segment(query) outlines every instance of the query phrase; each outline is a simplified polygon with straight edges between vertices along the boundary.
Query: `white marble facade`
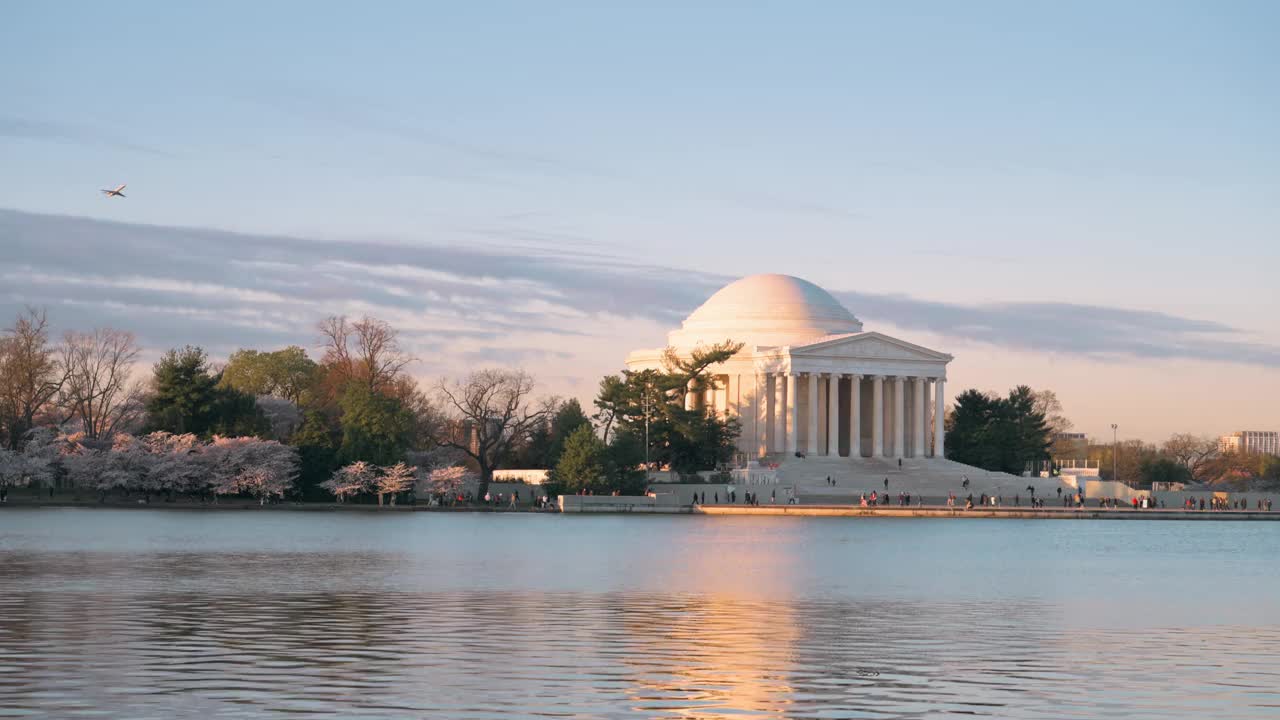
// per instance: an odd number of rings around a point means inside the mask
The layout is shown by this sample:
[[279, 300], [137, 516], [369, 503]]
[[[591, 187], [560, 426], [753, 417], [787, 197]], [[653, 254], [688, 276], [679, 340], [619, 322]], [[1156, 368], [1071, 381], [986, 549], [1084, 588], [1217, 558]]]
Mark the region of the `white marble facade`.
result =
[[[743, 349], [728, 361], [711, 369], [717, 385], [703, 397], [690, 399], [693, 404], [738, 416], [742, 427], [739, 449], [746, 455], [792, 457], [797, 451], [812, 456], [903, 458], [943, 456], [946, 365], [952, 356], [876, 332], [864, 331], [861, 322], [825, 290], [800, 278], [766, 273], [743, 278], [720, 289], [684, 321], [681, 328], [668, 334], [668, 345], [684, 355], [696, 347], [730, 340], [744, 343]], [[661, 368], [663, 348], [634, 351], [627, 358], [628, 369]]]

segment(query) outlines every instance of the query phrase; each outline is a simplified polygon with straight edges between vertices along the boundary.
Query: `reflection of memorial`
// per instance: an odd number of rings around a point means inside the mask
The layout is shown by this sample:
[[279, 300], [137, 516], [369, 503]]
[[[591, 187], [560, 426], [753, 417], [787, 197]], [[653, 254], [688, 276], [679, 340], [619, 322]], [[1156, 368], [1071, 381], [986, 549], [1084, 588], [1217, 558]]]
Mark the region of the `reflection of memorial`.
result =
[[716, 596], [665, 597], [658, 612], [628, 614], [628, 635], [619, 645], [620, 658], [630, 671], [626, 691], [635, 711], [675, 718], [728, 718], [786, 713], [796, 694], [788, 679], [793, 648], [800, 634], [784, 612], [779, 612], [775, 605]]

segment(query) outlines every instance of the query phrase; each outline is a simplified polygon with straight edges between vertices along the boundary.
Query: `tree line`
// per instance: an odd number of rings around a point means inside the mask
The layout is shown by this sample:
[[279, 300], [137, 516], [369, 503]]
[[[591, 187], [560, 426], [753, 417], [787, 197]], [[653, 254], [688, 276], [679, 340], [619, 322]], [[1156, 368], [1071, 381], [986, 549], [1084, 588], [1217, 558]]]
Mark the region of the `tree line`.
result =
[[[111, 328], [65, 333], [60, 343], [51, 339], [46, 312], [28, 307], [0, 337], [0, 484], [73, 488], [108, 494], [286, 497], [305, 500], [397, 501], [414, 485], [439, 496], [454, 496], [468, 485], [482, 498], [496, 468], [547, 468], [550, 492], [640, 492], [648, 468], [667, 467], [684, 474], [718, 467], [732, 459], [738, 423], [703, 410], [685, 410], [685, 397], [709, 388], [708, 367], [731, 356], [740, 347], [727, 342], [683, 360], [671, 354], [664, 370], [605, 377], [591, 418], [576, 401], [534, 396], [534, 378], [519, 369], [485, 368], [423, 388], [407, 371], [415, 358], [402, 346], [398, 331], [377, 318], [328, 317], [316, 325], [317, 358], [299, 345], [270, 350], [239, 349], [220, 365], [197, 345], [168, 349], [140, 380], [139, 348], [132, 333]], [[254, 458], [261, 458], [265, 468], [255, 477], [250, 469]]]
[[1274, 455], [1220, 451], [1218, 439], [1179, 432], [1158, 445], [1130, 439], [1112, 443], [1093, 441], [1082, 443], [1065, 435], [1073, 428], [1053, 390], [1036, 390], [1020, 385], [1004, 396], [972, 389], [960, 392], [946, 415], [946, 457], [989, 470], [1016, 474], [1043, 469], [1059, 471], [1063, 463], [1074, 461], [1098, 469], [1102, 480], [1118, 480], [1141, 489], [1150, 489], [1153, 483], [1199, 484], [1224, 490], [1280, 490], [1280, 457]]
[[1149, 487], [1154, 482], [1176, 482], [1201, 485], [1225, 491], [1280, 491], [1280, 455], [1221, 450], [1218, 439], [1179, 432], [1158, 445], [1134, 439], [1122, 440], [1117, 443], [1090, 442], [1086, 450], [1089, 462], [1099, 468], [1103, 479], [1115, 478], [1143, 488]]
[[[414, 359], [401, 345], [397, 330], [377, 318], [328, 317], [316, 325], [318, 360], [296, 345], [271, 351], [240, 349], [219, 366], [198, 346], [166, 350], [143, 381], [135, 377], [140, 350], [132, 333], [110, 328], [65, 333], [59, 343], [51, 339], [46, 312], [28, 307], [0, 335], [0, 487], [31, 484], [125, 493], [283, 495], [303, 499], [399, 497], [415, 478], [431, 490], [455, 489], [476, 475], [481, 494], [501, 461], [518, 456], [548, 458], [553, 437], [546, 427], [562, 404], [553, 398], [533, 399], [533, 379], [519, 370], [484, 369], [424, 391], [405, 370]], [[261, 492], [249, 481], [254, 458], [262, 461]]]

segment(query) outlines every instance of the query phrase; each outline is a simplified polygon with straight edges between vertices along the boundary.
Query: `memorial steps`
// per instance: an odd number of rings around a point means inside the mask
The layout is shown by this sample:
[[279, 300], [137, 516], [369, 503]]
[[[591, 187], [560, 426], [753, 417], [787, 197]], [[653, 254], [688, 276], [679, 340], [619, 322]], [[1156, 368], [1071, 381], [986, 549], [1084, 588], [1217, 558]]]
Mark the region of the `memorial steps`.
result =
[[[992, 472], [942, 458], [903, 458], [901, 468], [894, 458], [807, 457], [790, 459], [778, 464], [778, 485], [795, 488], [798, 501], [805, 504], [835, 503], [842, 504], [857, 502], [861, 494], [877, 491], [883, 494], [885, 477], [889, 480], [888, 492], [895, 502], [898, 492], [908, 492], [915, 496], [923, 496], [926, 502], [940, 502], [952, 491], [960, 498], [970, 493], [977, 497], [983, 493], [1002, 496], [1007, 504], [1012, 504], [1014, 494], [1022, 495], [1024, 504], [1029, 496], [1028, 485], [1035, 487], [1037, 496], [1056, 499], [1059, 486], [1065, 491], [1073, 490], [1055, 478], [1022, 477], [1000, 472]], [[967, 476], [970, 488], [964, 490], [961, 483]], [[837, 482], [835, 486], [827, 485], [828, 476]]]

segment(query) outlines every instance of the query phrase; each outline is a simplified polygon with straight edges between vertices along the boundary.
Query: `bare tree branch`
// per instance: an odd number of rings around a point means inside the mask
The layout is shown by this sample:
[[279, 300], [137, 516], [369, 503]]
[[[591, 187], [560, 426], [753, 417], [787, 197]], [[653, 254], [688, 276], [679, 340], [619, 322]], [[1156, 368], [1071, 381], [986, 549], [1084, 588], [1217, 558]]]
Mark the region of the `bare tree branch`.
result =
[[481, 477], [479, 493], [483, 496], [498, 461], [515, 440], [526, 435], [552, 413], [555, 406], [554, 397], [533, 402], [530, 397], [534, 386], [533, 378], [525, 372], [496, 369], [481, 369], [458, 381], [441, 380], [436, 389], [446, 417], [436, 439], [438, 444], [458, 449], [473, 459], [479, 467]]
[[131, 333], [107, 328], [87, 333], [67, 332], [64, 337], [61, 365], [66, 369], [66, 380], [59, 394], [59, 404], [67, 413], [67, 420], [78, 419], [87, 439], [108, 439], [141, 416], [143, 387], [139, 382], [130, 382], [133, 366], [140, 351]]
[[400, 346], [397, 331], [386, 322], [367, 316], [350, 323], [345, 316], [331, 316], [317, 324], [321, 337], [321, 345], [324, 349], [323, 364], [336, 374], [341, 382], [358, 382], [368, 387], [369, 391], [381, 391], [394, 384], [404, 369], [415, 359]]
[[49, 344], [47, 316], [44, 310], [27, 307], [0, 339], [0, 430], [7, 431], [9, 448], [17, 450], [26, 433], [35, 426], [36, 417], [47, 410], [66, 380], [66, 370], [58, 363], [56, 349]]

